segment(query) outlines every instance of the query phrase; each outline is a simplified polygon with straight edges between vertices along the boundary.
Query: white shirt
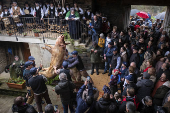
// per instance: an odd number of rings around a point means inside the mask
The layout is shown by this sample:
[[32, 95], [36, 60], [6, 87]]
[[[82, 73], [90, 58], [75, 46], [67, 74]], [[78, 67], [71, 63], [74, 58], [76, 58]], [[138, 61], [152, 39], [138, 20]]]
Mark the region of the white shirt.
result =
[[[64, 7], [62, 7], [63, 13], [61, 12], [59, 12], [58, 17], [59, 15], [60, 14], [65, 14], [66, 12], [66, 11]], [[61, 9], [61, 7], [56, 8], [59, 9]], [[58, 12], [58, 11], [57, 10], [57, 12]]]
[[[87, 11], [87, 14], [90, 15], [90, 13], [91, 13], [91, 18], [94, 16], [93, 13], [92, 13]], [[83, 16], [83, 19], [85, 19], [85, 16]]]
[[43, 12], [45, 13], [48, 8], [50, 5], [50, 4], [47, 5], [47, 9], [45, 5], [43, 5]]
[[80, 10], [80, 12], [78, 13], [83, 14], [84, 13], [82, 9], [79, 7], [79, 9], [73, 7], [76, 11]]
[[[45, 15], [48, 15], [49, 7], [48, 7], [45, 13]], [[58, 15], [57, 10], [57, 8], [55, 8], [55, 16], [57, 16]], [[52, 9], [55, 7], [50, 7]]]
[[[41, 18], [43, 18], [44, 14], [42, 7], [41, 10]], [[36, 11], [34, 7], [33, 14], [34, 17], [36, 15], [34, 15]], [[38, 7], [40, 6], [36, 7], [37, 11], [40, 7]]]
[[[30, 14], [33, 15], [33, 8], [31, 6], [31, 10]], [[23, 15], [25, 15], [24, 9], [25, 10], [23, 7]], [[24, 7], [28, 10], [30, 8], [28, 7]]]
[[2, 12], [0, 16], [2, 19], [3, 17], [4, 14], [8, 14], [8, 12]]
[[[13, 13], [13, 9], [11, 7], [10, 12], [11, 15]], [[20, 7], [20, 12], [22, 16], [23, 14], [23, 13]], [[17, 7], [17, 6], [15, 6], [14, 8], [16, 11]]]
[[[79, 20], [79, 17], [75, 17], [74, 20]], [[70, 19], [68, 18], [70, 17], [65, 17], [66, 20]], [[70, 14], [73, 15], [75, 14]]]

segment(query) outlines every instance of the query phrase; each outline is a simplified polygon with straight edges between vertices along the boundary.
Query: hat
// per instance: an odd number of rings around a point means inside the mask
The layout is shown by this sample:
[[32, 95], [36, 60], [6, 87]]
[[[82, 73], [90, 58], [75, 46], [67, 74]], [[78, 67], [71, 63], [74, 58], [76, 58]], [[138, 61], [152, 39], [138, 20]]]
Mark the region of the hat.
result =
[[28, 4], [27, 0], [24, 5], [27, 4]]
[[111, 41], [107, 44], [113, 45], [115, 44]]
[[114, 46], [113, 51], [117, 51], [118, 50], [116, 46], [115, 48]]
[[33, 68], [30, 69], [30, 73], [31, 75], [35, 74], [38, 68], [33, 67]]
[[75, 55], [79, 54], [78, 53], [77, 51], [74, 51], [70, 54]]
[[101, 32], [100, 37], [104, 38], [104, 34], [102, 33]]
[[62, 66], [66, 69], [68, 67], [68, 63], [69, 62], [65, 61], [62, 63]]
[[24, 66], [27, 67], [33, 64], [34, 63], [30, 61], [26, 61], [28, 62], [25, 62]]
[[36, 59], [32, 56], [29, 56], [28, 59], [29, 60], [33, 61], [34, 60]]
[[133, 49], [138, 50], [138, 47], [136, 46], [134, 46]]
[[104, 85], [102, 89], [104, 92], [105, 93], [111, 94], [111, 92], [108, 86]]
[[4, 6], [4, 9], [8, 9], [8, 7], [6, 6]]
[[127, 75], [129, 76], [125, 76], [125, 80], [126, 79], [130, 81], [133, 81], [134, 79], [132, 75]]
[[150, 78], [150, 74], [148, 72], [144, 72], [143, 75], [143, 76], [145, 79], [149, 79]]
[[18, 56], [13, 57], [16, 58], [16, 57], [19, 58]]
[[123, 62], [123, 63], [127, 68], [128, 66], [127, 62]]

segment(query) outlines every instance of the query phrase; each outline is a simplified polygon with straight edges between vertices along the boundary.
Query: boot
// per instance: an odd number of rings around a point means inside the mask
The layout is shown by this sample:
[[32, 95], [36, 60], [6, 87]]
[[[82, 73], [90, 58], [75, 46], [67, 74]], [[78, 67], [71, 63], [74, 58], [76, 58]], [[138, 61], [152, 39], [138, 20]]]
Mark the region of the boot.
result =
[[107, 75], [110, 76], [112, 74], [110, 73]]
[[106, 74], [108, 72], [106, 71], [105, 71], [101, 74]]
[[91, 74], [92, 76], [94, 72], [92, 70]]

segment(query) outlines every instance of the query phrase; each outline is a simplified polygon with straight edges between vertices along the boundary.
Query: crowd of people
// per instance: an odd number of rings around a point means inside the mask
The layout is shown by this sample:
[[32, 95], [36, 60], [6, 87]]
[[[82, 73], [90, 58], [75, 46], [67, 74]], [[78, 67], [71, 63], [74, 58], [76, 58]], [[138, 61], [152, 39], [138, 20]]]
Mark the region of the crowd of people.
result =
[[[97, 12], [94, 16], [89, 9], [84, 13], [82, 9], [75, 3], [74, 8], [70, 10], [69, 6], [63, 7], [59, 4], [57, 9], [53, 8], [53, 3], [48, 4], [48, 1], [44, 6], [40, 6], [41, 4], [36, 2], [36, 8], [30, 8], [26, 4], [26, 9], [29, 9], [31, 14], [41, 19], [47, 14], [52, 15], [51, 18], [61, 14], [65, 14], [65, 20], [76, 20], [80, 18], [84, 19], [85, 22], [91, 20], [88, 27], [93, 31], [88, 33], [92, 35], [93, 46], [89, 49], [91, 61], [91, 76], [94, 76], [94, 69], [96, 66], [96, 76], [100, 76], [99, 69], [99, 65], [105, 65], [104, 72], [103, 70], [102, 75], [107, 73], [110, 78], [108, 85], [103, 86], [104, 93], [98, 101], [95, 94], [97, 89], [94, 86], [93, 81], [88, 75], [83, 64], [83, 62], [77, 51], [72, 51], [72, 58], [68, 58], [63, 62], [62, 69], [57, 70], [54, 65], [54, 73], [59, 74], [60, 82], [56, 85], [55, 90], [56, 94], [60, 96], [63, 108], [64, 108], [64, 113], [68, 113], [68, 107], [71, 113], [125, 113], [123, 112], [134, 113], [138, 112], [143, 113], [166, 113], [170, 112], [170, 56], [169, 37], [166, 31], [162, 27], [160, 19], [153, 23], [150, 19], [139, 19], [139, 17], [132, 18], [132, 20], [128, 28], [119, 32], [117, 26], [113, 26], [112, 32], [108, 30], [110, 26], [106, 20], [106, 18], [102, 18], [101, 14]], [[32, 104], [34, 97], [39, 113], [43, 112], [41, 103], [43, 97], [48, 105], [45, 108], [45, 113], [54, 113], [60, 111], [53, 107], [52, 105], [45, 82], [47, 81], [45, 76], [37, 74], [42, 67], [36, 68], [35, 61], [34, 63], [35, 58], [30, 55], [29, 60], [24, 65], [23, 77], [26, 81], [27, 91], [28, 89], [27, 101], [21, 97], [17, 97], [14, 101], [14, 104], [12, 108], [14, 112], [25, 113], [36, 113], [36, 110], [29, 104]], [[5, 12], [3, 14], [15, 15], [13, 11], [14, 9], [18, 15], [22, 15], [24, 11], [17, 7], [16, 2], [14, 2], [9, 14]], [[71, 81], [81, 81], [81, 76], [86, 77], [86, 80], [77, 93], [74, 90], [76, 85]], [[69, 27], [75, 29], [70, 29], [70, 34], [72, 38], [77, 32], [78, 26], [73, 22], [69, 22]], [[12, 70], [17, 65], [21, 66], [22, 61], [19, 61], [17, 55], [15, 58], [16, 61], [10, 67]], [[78, 69], [79, 74], [76, 79], [74, 72], [70, 68], [74, 67]], [[15, 76], [21, 76], [21, 71], [14, 70], [18, 72]], [[5, 11], [8, 11], [6, 7]], [[67, 52], [66, 57], [68, 54], [68, 50]], [[70, 11], [70, 13], [66, 13]]]

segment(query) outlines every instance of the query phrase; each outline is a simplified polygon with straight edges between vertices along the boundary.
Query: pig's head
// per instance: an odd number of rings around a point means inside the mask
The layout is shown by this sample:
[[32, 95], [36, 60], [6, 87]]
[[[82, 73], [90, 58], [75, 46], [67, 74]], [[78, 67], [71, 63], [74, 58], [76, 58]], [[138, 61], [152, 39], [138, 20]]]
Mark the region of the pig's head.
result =
[[68, 45], [68, 43], [65, 43], [64, 39], [64, 35], [62, 35], [58, 37], [56, 41], [56, 44], [54, 45], [62, 47], [64, 49], [66, 49], [66, 45]]

